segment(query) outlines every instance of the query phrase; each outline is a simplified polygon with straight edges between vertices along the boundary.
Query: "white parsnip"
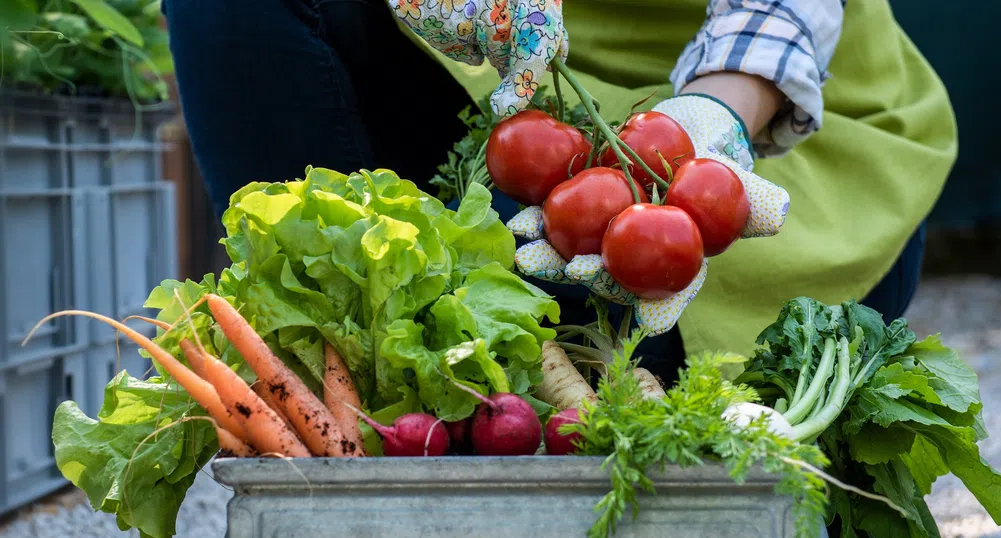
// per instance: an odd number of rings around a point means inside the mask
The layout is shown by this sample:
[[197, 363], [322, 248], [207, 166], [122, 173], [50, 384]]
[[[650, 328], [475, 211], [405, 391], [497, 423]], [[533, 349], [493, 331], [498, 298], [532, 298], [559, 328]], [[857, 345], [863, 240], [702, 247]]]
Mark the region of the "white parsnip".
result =
[[650, 399], [659, 399], [665, 397], [666, 393], [657, 378], [650, 372], [643, 368], [635, 368], [632, 373], [634, 377], [639, 380], [642, 392], [644, 397]]
[[544, 377], [542, 382], [537, 388], [535, 397], [561, 410], [578, 407], [581, 401], [585, 399], [596, 401], [597, 397], [590, 385], [575, 367], [557, 342], [551, 340], [543, 343], [542, 350], [542, 369]]

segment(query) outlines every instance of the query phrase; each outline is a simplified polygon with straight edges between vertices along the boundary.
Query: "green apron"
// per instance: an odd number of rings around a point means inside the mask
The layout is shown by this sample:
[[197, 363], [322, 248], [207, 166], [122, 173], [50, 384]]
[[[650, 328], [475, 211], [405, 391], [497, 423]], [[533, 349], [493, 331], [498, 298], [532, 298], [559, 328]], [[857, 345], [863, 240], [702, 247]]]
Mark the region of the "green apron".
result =
[[[934, 205], [958, 152], [954, 115], [943, 83], [894, 20], [887, 0], [850, 0], [847, 5], [841, 39], [829, 69], [833, 76], [824, 86], [825, 111], [821, 130], [781, 158], [758, 159], [754, 172], [788, 190], [792, 201], [786, 222], [777, 237], [740, 240], [725, 253], [710, 260], [708, 279], [679, 322], [687, 353], [717, 349], [749, 354], [758, 333], [775, 319], [784, 301], [803, 294], [828, 303], [863, 297], [888, 273], [910, 236]], [[563, 11], [571, 42], [568, 64], [579, 79], [602, 104], [602, 116], [621, 120], [635, 103], [659, 88], [657, 96], [640, 108], [647, 109], [673, 93], [667, 78], [685, 44], [695, 35], [705, 18], [706, 0], [566, 0]], [[434, 53], [476, 100], [489, 93], [500, 80], [488, 65], [471, 69]]]

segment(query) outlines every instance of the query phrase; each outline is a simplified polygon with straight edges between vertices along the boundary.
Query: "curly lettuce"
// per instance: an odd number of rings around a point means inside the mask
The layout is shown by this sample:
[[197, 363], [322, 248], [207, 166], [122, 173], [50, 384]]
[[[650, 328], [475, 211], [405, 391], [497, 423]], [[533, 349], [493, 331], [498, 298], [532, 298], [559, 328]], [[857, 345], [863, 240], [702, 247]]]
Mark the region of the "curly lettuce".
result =
[[[280, 183], [251, 183], [234, 194], [222, 219], [227, 235], [221, 240], [233, 264], [217, 275], [206, 275], [201, 282], [167, 280], [151, 292], [145, 306], [159, 310], [157, 319], [176, 326], [169, 334], [159, 329], [155, 342], [183, 361], [179, 341], [194, 338], [251, 382], [255, 376], [215, 325], [206, 305], [186, 311], [208, 292], [230, 298], [279, 357], [317, 393], [321, 395], [325, 341], [334, 344], [351, 372], [367, 413], [384, 424], [407, 412], [426, 411], [448, 421], [470, 417], [478, 400], [455, 386], [460, 384], [484, 394], [503, 390], [520, 394], [543, 416], [552, 408], [530, 396], [534, 386], [541, 381], [541, 343], [557, 334], [542, 323], [559, 321], [559, 306], [551, 297], [513, 273], [515, 240], [491, 207], [491, 193], [481, 185], [471, 185], [456, 212], [387, 169], [346, 174], [310, 167], [304, 179]], [[177, 510], [196, 473], [217, 449], [214, 431], [198, 406], [158, 367], [158, 378], [142, 382], [123, 372], [108, 385], [104, 407], [95, 421], [67, 401], [56, 412], [53, 434], [58, 464], [64, 475], [86, 491], [94, 508], [117, 514], [121, 528], [137, 527], [143, 537], [172, 537]], [[378, 437], [365, 425], [366, 447], [371, 454], [381, 454]], [[155, 430], [169, 424], [179, 425], [151, 437]]]

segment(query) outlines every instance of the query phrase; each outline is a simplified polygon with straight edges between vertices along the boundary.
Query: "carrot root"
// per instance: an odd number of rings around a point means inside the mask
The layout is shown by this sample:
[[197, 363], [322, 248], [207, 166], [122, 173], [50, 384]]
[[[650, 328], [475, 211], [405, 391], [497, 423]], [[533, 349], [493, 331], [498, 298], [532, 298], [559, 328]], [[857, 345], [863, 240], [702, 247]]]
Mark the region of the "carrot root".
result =
[[216, 430], [220, 451], [220, 455], [224, 457], [253, 457], [258, 455], [257, 451], [249, 445], [227, 430], [222, 428], [217, 425]]
[[208, 380], [217, 387], [220, 398], [226, 407], [233, 410], [233, 415], [245, 430], [250, 445], [261, 452], [275, 452], [290, 457], [309, 457], [313, 455], [293, 430], [289, 429], [284, 421], [232, 370], [223, 362], [209, 355], [203, 355], [205, 362], [205, 373]]
[[325, 343], [324, 349], [326, 368], [324, 380], [324, 402], [339, 425], [346, 439], [358, 446], [364, 446], [362, 433], [358, 423], [358, 416], [340, 402], [345, 402], [357, 408], [361, 407], [360, 399], [352, 378], [348, 369], [342, 358], [334, 347], [329, 343]]
[[123, 319], [122, 322], [124, 323], [132, 319], [136, 319], [156, 326], [161, 329], [168, 331], [172, 329], [171, 325], [167, 323], [162, 321], [147, 317], [138, 315], [132, 315]]
[[200, 377], [204, 379], [205, 377], [204, 364], [204, 358], [202, 352], [191, 342], [187, 339], [181, 339], [180, 346], [190, 366], [191, 370], [195, 372]]
[[250, 387], [261, 399], [269, 407], [284, 421], [290, 430], [295, 431], [295, 427], [277, 404], [275, 396], [268, 390], [266, 384], [265, 384], [259, 380], [250, 385]]
[[106, 323], [125, 335], [132, 341], [147, 351], [192, 397], [218, 424], [231, 431], [243, 431], [242, 427], [234, 416], [227, 410], [213, 384], [201, 378], [158, 345], [145, 336], [117, 320], [92, 312], [77, 310], [65, 310], [45, 317], [31, 330], [22, 343], [23, 346], [42, 325], [54, 318], [73, 315], [88, 317]]
[[260, 379], [276, 397], [277, 405], [293, 424], [297, 433], [315, 455], [330, 457], [363, 456], [363, 447], [347, 439], [331, 412], [324, 404], [271, 350], [240, 313], [222, 297], [208, 293], [205, 297], [216, 321], [226, 337]]

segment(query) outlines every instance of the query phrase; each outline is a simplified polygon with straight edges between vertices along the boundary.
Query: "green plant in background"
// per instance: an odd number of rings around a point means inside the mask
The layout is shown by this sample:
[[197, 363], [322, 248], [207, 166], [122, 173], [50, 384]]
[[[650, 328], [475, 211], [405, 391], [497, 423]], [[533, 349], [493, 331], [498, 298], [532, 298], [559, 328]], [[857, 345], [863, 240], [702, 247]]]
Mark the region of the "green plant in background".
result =
[[160, 101], [167, 99], [167, 86], [162, 76], [174, 71], [166, 31], [163, 24], [159, 0], [0, 0], [0, 88], [13, 87], [74, 94], [127, 97], [136, 104]]

